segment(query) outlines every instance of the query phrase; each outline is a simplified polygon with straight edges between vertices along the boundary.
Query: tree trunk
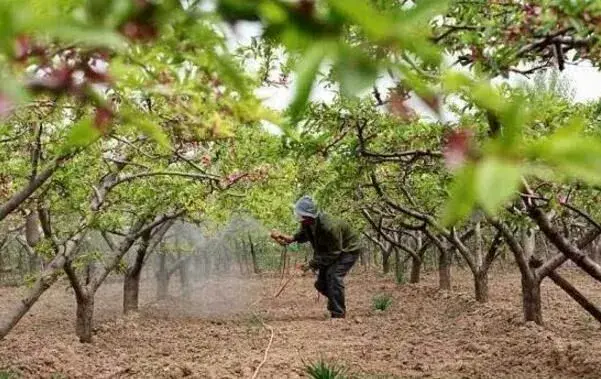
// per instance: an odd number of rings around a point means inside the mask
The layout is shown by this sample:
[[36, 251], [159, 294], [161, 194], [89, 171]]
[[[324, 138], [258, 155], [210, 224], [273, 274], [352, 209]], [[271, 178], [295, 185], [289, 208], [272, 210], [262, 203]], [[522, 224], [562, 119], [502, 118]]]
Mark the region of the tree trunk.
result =
[[138, 311], [139, 301], [140, 272], [136, 273], [138, 274], [127, 272], [124, 279], [123, 302], [123, 312], [126, 314]]
[[596, 263], [601, 264], [601, 241], [597, 240], [595, 243], [591, 244], [590, 248], [591, 250], [591, 257]]
[[390, 251], [386, 251], [388, 252], [382, 252], [382, 264], [383, 272], [384, 274], [388, 274], [390, 271]]
[[382, 254], [378, 254], [373, 252], [371, 253], [371, 257], [373, 261], [373, 266], [377, 268], [379, 264], [379, 260], [378, 259], [381, 255]]
[[439, 256], [439, 290], [451, 290], [451, 255], [449, 249], [440, 249]]
[[244, 253], [240, 252], [238, 255], [238, 260], [237, 258], [239, 268], [239, 272], [240, 276], [244, 276], [245, 274], [244, 260], [242, 254]]
[[2, 340], [29, 310], [46, 290], [53, 284], [54, 284], [62, 270], [58, 270], [64, 265], [64, 256], [58, 256], [52, 260], [45, 270], [41, 274], [30, 290], [28, 291], [26, 296], [19, 301], [15, 309], [4, 319], [0, 323], [0, 340]]
[[488, 274], [487, 270], [481, 270], [474, 274], [475, 292], [475, 297], [478, 302], [484, 303], [488, 302], [489, 297], [488, 292]]
[[185, 262], [180, 265], [179, 271], [182, 295], [182, 298], [186, 301], [190, 299], [190, 295], [191, 293], [190, 288], [190, 284], [189, 269], [188, 262]]
[[288, 247], [284, 246], [280, 257], [280, 264], [281, 278], [283, 278], [285, 274], [286, 270], [286, 266], [288, 259], [287, 248]]
[[550, 279], [561, 288], [580, 305], [592, 316], [598, 321], [601, 322], [601, 309], [591, 302], [579, 291], [570, 283], [554, 271], [549, 274]]
[[94, 302], [94, 293], [85, 289], [84, 289], [81, 297], [76, 297], [77, 304], [76, 311], [76, 335], [78, 336], [81, 343], [91, 343], [92, 341], [93, 322]]
[[415, 284], [415, 283], [419, 283], [420, 279], [421, 270], [422, 264], [422, 260], [413, 256], [412, 255], [411, 260], [412, 261], [411, 266], [410, 281], [408, 282]]
[[162, 300], [166, 299], [168, 292], [169, 278], [169, 274], [167, 268], [167, 264], [166, 260], [167, 260], [166, 254], [159, 254], [159, 268], [156, 275], [157, 281], [157, 300]]
[[536, 249], [536, 240], [535, 236], [534, 229], [530, 228], [523, 228], [522, 231], [522, 244], [525, 256], [526, 261], [529, 261], [532, 256], [535, 255]]
[[260, 270], [258, 262], [254, 243], [253, 242], [250, 233], [248, 235], [249, 241], [251, 260], [252, 258], [253, 272], [256, 274], [260, 274]]
[[541, 305], [540, 282], [533, 278], [529, 278], [522, 275], [522, 293], [523, 303], [524, 321], [533, 321], [539, 325], [543, 325], [542, 310]]
[[33, 248], [37, 245], [41, 238], [41, 232], [40, 234], [39, 224], [38, 213], [32, 210], [26, 217], [25, 232], [25, 236], [27, 245]]
[[208, 251], [204, 251], [202, 255], [203, 260], [204, 268], [205, 279], [207, 279], [211, 276], [212, 270], [212, 262], [210, 258]]
[[394, 254], [395, 258], [395, 277], [397, 284], [402, 284], [406, 281], [405, 280], [404, 276], [405, 270], [402, 259], [399, 249], [395, 248]]
[[363, 249], [360, 253], [359, 257], [360, 261], [360, 265], [365, 269], [367, 264], [367, 262], [365, 254], [366, 254], [364, 250]]
[[138, 249], [136, 256], [136, 259], [133, 266], [126, 271], [124, 278], [123, 301], [123, 310], [124, 314], [138, 311], [139, 301], [139, 297], [140, 277], [148, 245], [146, 243], [145, 247]]
[[0, 205], [0, 221], [4, 220], [7, 216], [15, 210], [51, 177], [64, 161], [68, 159], [67, 157], [63, 155], [54, 160], [44, 171], [39, 174], [18, 192], [13, 194], [8, 200]]
[[163, 300], [167, 298], [168, 292], [169, 282], [169, 278], [167, 274], [165, 273], [161, 273], [157, 278], [157, 300]]
[[34, 274], [39, 272], [41, 268], [41, 261], [38, 255], [34, 253], [29, 255], [29, 272]]

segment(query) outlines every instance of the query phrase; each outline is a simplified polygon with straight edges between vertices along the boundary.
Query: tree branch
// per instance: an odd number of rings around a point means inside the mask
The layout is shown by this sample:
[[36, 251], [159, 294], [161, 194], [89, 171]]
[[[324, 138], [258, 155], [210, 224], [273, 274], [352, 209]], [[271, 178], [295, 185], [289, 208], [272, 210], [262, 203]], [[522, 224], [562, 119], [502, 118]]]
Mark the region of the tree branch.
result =
[[31, 167], [30, 183], [34, 181], [37, 175], [38, 170], [38, 166], [41, 153], [41, 140], [43, 128], [43, 123], [39, 122], [35, 137], [35, 144], [34, 148], [32, 152], [31, 165], [32, 169]]
[[123, 183], [132, 181], [140, 178], [158, 176], [176, 176], [189, 178], [215, 181], [216, 177], [212, 175], [206, 174], [192, 173], [180, 172], [160, 171], [155, 172], [148, 172], [128, 175], [117, 179], [112, 185], [113, 187]]
[[501, 231], [497, 231], [493, 240], [485, 257], [481, 270], [485, 272], [489, 269], [494, 260], [497, 256], [497, 252], [502, 244], [503, 239]]
[[63, 266], [64, 270], [73, 289], [74, 289], [75, 295], [78, 300], [82, 300], [85, 296], [81, 284], [78, 279], [74, 269], [72, 265], [71, 261], [65, 261]]
[[514, 257], [522, 275], [528, 277], [532, 278], [533, 275], [526, 260], [524, 251], [522, 247], [516, 239], [505, 223], [494, 218], [488, 217], [489, 223], [493, 225], [503, 236], [510, 249], [514, 255]]
[[43, 171], [39, 174], [18, 192], [14, 194], [4, 203], [0, 207], [0, 221], [4, 220], [8, 215], [16, 209], [40, 187], [53, 175], [55, 171], [61, 167], [64, 162], [68, 160], [71, 156], [67, 155], [68, 156], [61, 156], [57, 158]]
[[573, 245], [556, 230], [552, 226], [546, 214], [540, 208], [531, 207], [529, 210], [529, 215], [537, 224], [550, 241], [565, 255], [577, 265], [594, 278], [601, 282], [601, 267], [589, 257], [581, 251], [578, 247]]
[[[556, 269], [560, 267], [564, 263], [568, 260], [567, 256], [562, 253], [558, 253], [546, 262], [536, 270], [536, 274], [541, 280], [547, 276]], [[576, 244], [579, 249], [584, 249], [597, 238], [601, 234], [601, 230], [600, 230], [593, 226]]]

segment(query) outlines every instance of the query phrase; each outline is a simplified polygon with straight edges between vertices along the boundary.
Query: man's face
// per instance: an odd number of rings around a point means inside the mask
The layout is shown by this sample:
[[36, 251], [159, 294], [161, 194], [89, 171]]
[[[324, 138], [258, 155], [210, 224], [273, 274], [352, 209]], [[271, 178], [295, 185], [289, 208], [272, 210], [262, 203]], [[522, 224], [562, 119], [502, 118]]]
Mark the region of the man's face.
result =
[[308, 226], [314, 224], [315, 220], [312, 218], [306, 217], [302, 217], [301, 221], [299, 222], [303, 225]]

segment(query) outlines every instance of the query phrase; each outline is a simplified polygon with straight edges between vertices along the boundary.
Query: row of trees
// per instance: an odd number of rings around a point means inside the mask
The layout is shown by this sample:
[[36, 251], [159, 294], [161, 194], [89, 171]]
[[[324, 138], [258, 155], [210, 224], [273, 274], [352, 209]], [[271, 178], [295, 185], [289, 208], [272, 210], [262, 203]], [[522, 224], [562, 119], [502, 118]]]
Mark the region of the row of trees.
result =
[[[234, 215], [248, 214], [265, 224], [286, 229], [294, 227], [289, 205], [300, 195], [311, 191], [328, 211], [348, 217], [381, 252], [385, 266], [394, 255], [397, 277], [402, 276], [402, 261], [411, 260], [410, 281], [417, 282], [426, 254], [437, 253], [441, 289], [451, 288], [450, 265], [459, 256], [473, 274], [477, 300], [488, 300], [487, 274], [495, 258], [508, 249], [521, 272], [525, 319], [542, 323], [540, 282], [548, 276], [599, 320], [601, 312], [555, 271], [568, 260], [601, 281], [601, 266], [588, 255], [600, 232], [595, 205], [601, 170], [598, 103], [576, 104], [553, 88], [510, 85], [502, 79], [583, 61], [599, 64], [598, 22], [601, 12], [596, 3], [556, 0], [522, 1], [349, 1], [219, 0], [213, 10], [197, 1], [91, 0], [82, 3], [70, 0], [22, 2], [5, 0], [1, 6], [0, 126], [0, 219], [3, 238], [16, 236], [40, 268], [27, 293], [0, 324], [0, 338], [5, 336], [49, 287], [64, 275], [72, 286], [77, 302], [77, 334], [82, 342], [90, 342], [95, 293], [131, 250], [135, 257], [126, 267], [125, 298], [136, 298], [138, 277], [148, 254], [163, 241], [173, 221], [224, 223]], [[293, 72], [294, 98], [281, 118], [264, 109], [253, 93], [261, 84], [274, 84], [273, 71], [279, 69], [276, 85], [285, 85]], [[241, 20], [260, 24], [263, 34], [239, 55], [228, 50], [222, 29]], [[338, 93], [332, 103], [307, 102], [318, 78]], [[162, 293], [179, 261], [169, 262], [158, 260]], [[263, 131], [258, 124], [266, 120], [278, 123], [284, 134], [278, 138]], [[411, 102], [419, 102], [435, 116], [431, 121], [418, 118]], [[102, 249], [83, 248], [90, 236], [102, 240]], [[243, 70], [250, 60], [260, 66], [256, 76]], [[238, 240], [253, 252], [255, 241]], [[380, 79], [383, 74], [391, 85], [384, 91]], [[214, 243], [216, 250], [231, 249]]]
[[[0, 91], [0, 113], [3, 117], [0, 156], [2, 161], [0, 218], [3, 238], [20, 242], [33, 260], [29, 289], [0, 323], [0, 337], [4, 337], [59, 278], [66, 277], [73, 290], [77, 303], [76, 332], [82, 342], [91, 342], [95, 294], [111, 273], [124, 265], [124, 257], [130, 250], [135, 257], [125, 268], [124, 309], [136, 307], [140, 273], [148, 254], [162, 243], [167, 231], [176, 220], [197, 221], [217, 198], [230, 196], [234, 187], [265, 180], [266, 169], [239, 160], [235, 149], [248, 149], [247, 140], [231, 138], [233, 125], [246, 137], [261, 133], [256, 121], [270, 117], [252, 93], [253, 81], [227, 53], [224, 37], [207, 15], [198, 13], [197, 5], [166, 1], [160, 3], [137, 1], [87, 2], [83, 7], [77, 1], [43, 2], [3, 2], [2, 32], [8, 48], [2, 59], [2, 74], [8, 78]], [[165, 270], [159, 270], [159, 282], [165, 283]]]

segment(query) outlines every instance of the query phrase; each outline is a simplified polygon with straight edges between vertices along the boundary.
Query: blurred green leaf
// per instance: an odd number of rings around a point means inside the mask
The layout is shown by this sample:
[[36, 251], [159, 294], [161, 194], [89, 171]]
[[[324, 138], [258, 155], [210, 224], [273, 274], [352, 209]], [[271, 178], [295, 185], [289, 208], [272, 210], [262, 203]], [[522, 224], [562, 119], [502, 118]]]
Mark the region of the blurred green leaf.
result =
[[443, 14], [448, 10], [449, 4], [449, 0], [421, 0], [417, 1], [413, 7], [408, 9], [403, 16], [402, 19], [409, 22], [418, 22], [420, 23], [429, 22], [431, 18], [438, 15]]
[[71, 151], [75, 149], [83, 147], [88, 145], [100, 137], [101, 135], [100, 131], [95, 127], [91, 119], [86, 118], [80, 121], [73, 125], [69, 131], [62, 149], [65, 152]]
[[346, 96], [356, 96], [366, 89], [372, 86], [377, 78], [378, 72], [376, 64], [366, 56], [356, 51], [347, 51], [340, 55], [336, 65], [336, 71], [338, 75], [342, 92]]
[[9, 75], [0, 75], [0, 93], [4, 95], [10, 97], [11, 101], [17, 104], [27, 101], [29, 95], [25, 89], [13, 76]]
[[473, 84], [469, 90], [469, 94], [475, 103], [479, 106], [483, 108], [497, 112], [500, 110], [503, 105], [503, 100], [498, 92], [494, 89], [490, 83], [486, 82], [478, 82]]
[[225, 18], [229, 20], [243, 20], [254, 21], [258, 19], [257, 13], [258, 1], [240, 0], [218, 0], [217, 5], [217, 9], [221, 15]]
[[167, 136], [163, 131], [160, 126], [143, 115], [128, 114], [127, 120], [133, 126], [138, 129], [144, 134], [152, 139], [156, 142], [162, 147], [169, 149], [172, 147]]
[[510, 150], [515, 150], [521, 147], [521, 142], [524, 128], [530, 116], [525, 99], [519, 96], [517, 96], [507, 103], [503, 108], [499, 114], [499, 120], [502, 126], [501, 136], [499, 140], [502, 151], [507, 152]]
[[325, 57], [328, 53], [328, 49], [332, 49], [332, 44], [327, 42], [322, 41], [314, 44], [304, 55], [298, 64], [296, 72], [297, 74], [294, 98], [287, 111], [294, 124], [304, 109], [310, 96], [313, 86], [321, 64]]
[[134, 3], [130, 0], [88, 0], [86, 3], [87, 16], [98, 24], [110, 28], [116, 28], [119, 26], [130, 17], [135, 8]]
[[451, 92], [458, 92], [461, 88], [469, 86], [471, 83], [471, 79], [466, 75], [462, 73], [455, 71], [448, 71], [443, 75], [442, 80], [443, 87], [446, 91]]
[[563, 179], [567, 178], [581, 180], [593, 184], [601, 184], [601, 140], [590, 136], [584, 136], [576, 134], [572, 134], [577, 125], [576, 123], [572, 127], [562, 128], [549, 138], [539, 139], [527, 147], [527, 154], [530, 159], [539, 160], [556, 169], [552, 172], [557, 177]]
[[286, 22], [288, 15], [285, 9], [280, 5], [274, 2], [262, 2], [259, 6], [260, 13], [267, 21], [278, 24]]
[[394, 24], [390, 18], [379, 12], [371, 6], [365, 1], [333, 0], [328, 0], [328, 3], [338, 12], [344, 15], [349, 21], [358, 25], [372, 38], [378, 40], [389, 36], [394, 30]]
[[475, 168], [471, 163], [462, 168], [454, 177], [449, 189], [449, 198], [446, 202], [441, 221], [444, 226], [451, 226], [465, 219], [472, 211], [476, 203], [477, 198], [476, 183], [476, 172]]
[[513, 195], [520, 184], [521, 172], [518, 166], [494, 157], [488, 157], [482, 162], [478, 164], [476, 174], [476, 184], [477, 198], [478, 202], [486, 212], [493, 214], [497, 211], [499, 206]]
[[59, 39], [64, 42], [82, 45], [92, 47], [106, 47], [115, 50], [122, 50], [127, 47], [127, 43], [124, 38], [112, 30], [74, 24], [66, 24], [64, 25], [56, 25], [47, 29], [46, 32], [50, 35]]

